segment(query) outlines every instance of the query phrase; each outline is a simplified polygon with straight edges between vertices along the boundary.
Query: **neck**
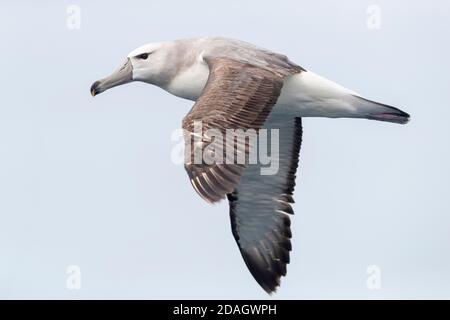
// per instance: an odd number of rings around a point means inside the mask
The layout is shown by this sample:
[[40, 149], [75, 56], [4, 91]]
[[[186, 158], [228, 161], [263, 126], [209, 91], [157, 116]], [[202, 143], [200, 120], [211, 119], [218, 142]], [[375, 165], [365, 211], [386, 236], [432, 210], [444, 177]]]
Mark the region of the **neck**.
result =
[[179, 70], [167, 85], [162, 88], [176, 96], [195, 101], [201, 94], [206, 84], [209, 74], [209, 69], [206, 63], [197, 59], [193, 63], [193, 64], [185, 68]]

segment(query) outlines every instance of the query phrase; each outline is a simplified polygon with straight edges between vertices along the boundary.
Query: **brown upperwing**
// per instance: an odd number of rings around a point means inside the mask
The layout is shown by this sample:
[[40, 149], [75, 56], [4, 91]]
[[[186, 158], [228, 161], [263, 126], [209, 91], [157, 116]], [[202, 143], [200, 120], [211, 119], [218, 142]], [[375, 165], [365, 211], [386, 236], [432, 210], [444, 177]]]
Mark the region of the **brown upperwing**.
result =
[[[227, 129], [240, 129], [244, 130], [253, 129], [257, 130], [261, 128], [276, 102], [280, 94], [283, 83], [283, 76], [262, 68], [227, 58], [210, 58], [205, 60], [209, 66], [210, 72], [208, 80], [202, 94], [196, 102], [191, 110], [183, 120], [182, 125], [185, 135], [186, 152], [185, 157], [185, 167], [194, 188], [203, 199], [211, 203], [216, 202], [224, 198], [227, 194], [232, 193], [238, 183], [245, 167], [246, 163], [228, 163], [224, 160], [231, 155], [222, 154], [224, 161], [220, 163], [208, 163], [204, 161], [203, 152], [215, 139], [206, 134], [206, 130], [211, 129], [219, 131], [225, 139]], [[233, 149], [234, 157], [242, 150], [248, 155], [248, 142], [238, 139]], [[201, 121], [202, 129], [201, 136], [195, 138], [194, 125], [197, 121]], [[199, 159], [193, 155], [200, 155], [200, 161], [193, 161]], [[226, 152], [225, 147], [219, 152]]]

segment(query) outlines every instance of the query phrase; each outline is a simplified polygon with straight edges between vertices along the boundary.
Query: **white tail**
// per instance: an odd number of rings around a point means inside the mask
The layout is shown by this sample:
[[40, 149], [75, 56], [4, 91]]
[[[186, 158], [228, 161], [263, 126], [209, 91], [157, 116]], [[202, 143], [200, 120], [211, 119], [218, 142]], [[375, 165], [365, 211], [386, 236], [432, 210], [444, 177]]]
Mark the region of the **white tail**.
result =
[[363, 98], [356, 93], [334, 82], [324, 78], [310, 71], [305, 71], [286, 79], [283, 88], [282, 93], [278, 101], [279, 104], [289, 107], [289, 111], [300, 117], [319, 117], [342, 118], [361, 118], [399, 123], [403, 124], [408, 122], [409, 115], [397, 108], [376, 102]]

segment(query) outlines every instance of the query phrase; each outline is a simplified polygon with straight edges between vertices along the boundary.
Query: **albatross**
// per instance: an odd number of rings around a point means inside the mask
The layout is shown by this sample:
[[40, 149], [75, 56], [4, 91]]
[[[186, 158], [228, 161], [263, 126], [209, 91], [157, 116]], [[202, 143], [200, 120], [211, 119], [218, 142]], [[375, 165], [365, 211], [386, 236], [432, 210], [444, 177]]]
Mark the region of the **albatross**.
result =
[[[186, 148], [184, 165], [194, 190], [207, 202], [214, 203], [227, 198], [229, 202], [232, 232], [247, 267], [259, 285], [268, 293], [274, 292], [280, 284], [280, 277], [286, 275], [286, 267], [290, 260], [291, 242], [290, 218], [293, 213], [292, 204], [302, 136], [302, 117], [353, 118], [375, 120], [403, 124], [408, 123], [409, 115], [395, 107], [369, 100], [354, 92], [314, 73], [289, 60], [287, 56], [241, 41], [219, 37], [207, 37], [146, 44], [130, 52], [126, 58], [125, 63], [109, 76], [93, 83], [90, 89], [92, 97], [114, 87], [134, 81], [140, 81], [158, 86], [172, 94], [195, 102], [192, 108], [182, 121]], [[206, 150], [213, 140], [207, 133], [209, 128], [224, 132], [229, 129], [256, 130], [258, 136], [262, 129], [278, 129], [278, 171], [274, 174], [261, 174], [262, 163], [241, 163], [193, 161], [193, 154]], [[199, 133], [194, 130], [196, 120], [202, 122], [203, 130]], [[239, 141], [236, 147], [221, 152], [238, 154]], [[244, 153], [248, 155], [249, 144], [240, 140], [240, 147], [244, 146]], [[192, 138], [201, 140], [192, 144]]]

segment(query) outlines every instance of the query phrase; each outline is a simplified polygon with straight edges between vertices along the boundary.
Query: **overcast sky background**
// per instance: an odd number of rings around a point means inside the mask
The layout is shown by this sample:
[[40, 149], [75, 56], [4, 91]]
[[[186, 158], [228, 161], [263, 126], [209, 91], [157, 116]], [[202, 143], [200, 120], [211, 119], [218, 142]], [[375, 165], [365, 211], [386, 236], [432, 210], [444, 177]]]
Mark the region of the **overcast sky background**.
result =
[[[405, 109], [413, 118], [406, 126], [362, 120], [305, 119], [303, 141], [292, 222], [293, 250], [287, 276], [274, 298], [302, 299], [319, 298], [450, 298], [450, 103], [450, 45], [450, 3], [446, 1], [259, 1], [127, 1], [126, 6], [106, 1], [9, 1], [0, 2], [1, 93], [0, 98], [0, 298], [195, 298], [270, 299], [252, 278], [231, 235], [227, 202], [212, 207], [199, 198], [190, 185], [183, 166], [171, 163], [171, 133], [178, 128], [193, 102], [176, 98], [156, 87], [140, 83], [118, 87], [92, 99], [88, 91], [91, 83], [115, 70], [130, 50], [145, 43], [188, 37], [220, 35], [245, 40], [285, 54], [300, 65], [373, 99]], [[72, 264], [81, 268], [81, 290], [68, 290], [66, 268]], [[81, 9], [81, 29], [68, 30], [66, 8], [73, 3]], [[381, 29], [368, 29], [366, 8], [375, 3], [381, 10]], [[381, 269], [381, 290], [369, 290], [366, 283], [370, 264]]]

